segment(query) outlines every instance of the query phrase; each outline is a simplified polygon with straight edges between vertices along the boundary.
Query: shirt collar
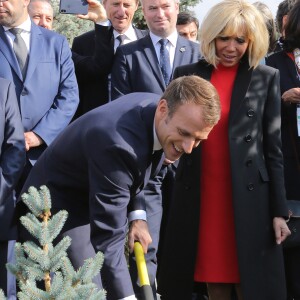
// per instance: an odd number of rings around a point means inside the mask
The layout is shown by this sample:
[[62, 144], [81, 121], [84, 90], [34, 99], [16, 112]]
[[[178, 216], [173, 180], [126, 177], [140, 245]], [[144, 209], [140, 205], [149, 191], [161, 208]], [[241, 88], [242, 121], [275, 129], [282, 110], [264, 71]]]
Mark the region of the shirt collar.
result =
[[[178, 36], [178, 34], [176, 30], [172, 33], [172, 34], [167, 37], [166, 37], [173, 47], [176, 47]], [[163, 38], [156, 35], [150, 31], [150, 36], [154, 46], [155, 45], [160, 41], [158, 40], [160, 40]]]
[[[29, 15], [27, 19], [27, 20], [18, 26], [14, 27], [17, 28], [19, 28], [25, 30], [23, 31], [30, 32], [31, 30], [31, 21]], [[9, 27], [3, 26], [4, 30], [7, 31], [13, 27]]]
[[[136, 34], [134, 29], [132, 25], [123, 33], [126, 37], [126, 39], [130, 39], [128, 40], [132, 41], [136, 40]], [[114, 28], [113, 32], [115, 40], [120, 34], [121, 33], [118, 33]]]

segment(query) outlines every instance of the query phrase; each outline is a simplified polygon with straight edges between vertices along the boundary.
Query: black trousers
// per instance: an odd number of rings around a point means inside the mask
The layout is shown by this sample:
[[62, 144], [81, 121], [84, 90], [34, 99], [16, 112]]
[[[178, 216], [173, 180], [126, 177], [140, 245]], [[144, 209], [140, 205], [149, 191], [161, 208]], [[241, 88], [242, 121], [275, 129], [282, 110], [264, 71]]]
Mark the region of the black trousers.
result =
[[300, 247], [294, 247], [296, 248], [284, 249], [285, 268], [286, 276], [288, 300], [300, 300]]
[[7, 275], [8, 271], [7, 271], [6, 267], [8, 252], [8, 241], [0, 241], [0, 289], [2, 289], [3, 290], [5, 295], [7, 295]]

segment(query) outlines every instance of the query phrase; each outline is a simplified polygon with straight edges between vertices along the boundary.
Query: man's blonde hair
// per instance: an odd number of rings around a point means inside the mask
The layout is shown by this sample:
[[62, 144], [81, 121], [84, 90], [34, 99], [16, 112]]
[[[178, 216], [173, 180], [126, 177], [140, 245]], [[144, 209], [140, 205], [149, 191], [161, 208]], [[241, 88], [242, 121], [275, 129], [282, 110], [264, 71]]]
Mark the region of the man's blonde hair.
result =
[[176, 111], [179, 106], [188, 103], [193, 103], [199, 105], [203, 108], [203, 120], [206, 125], [211, 126], [216, 125], [220, 118], [220, 114], [221, 112], [219, 96], [214, 86], [209, 82], [198, 76], [192, 75], [177, 78], [171, 82], [163, 94], [162, 99], [166, 99], [168, 106], [168, 112], [170, 119]]

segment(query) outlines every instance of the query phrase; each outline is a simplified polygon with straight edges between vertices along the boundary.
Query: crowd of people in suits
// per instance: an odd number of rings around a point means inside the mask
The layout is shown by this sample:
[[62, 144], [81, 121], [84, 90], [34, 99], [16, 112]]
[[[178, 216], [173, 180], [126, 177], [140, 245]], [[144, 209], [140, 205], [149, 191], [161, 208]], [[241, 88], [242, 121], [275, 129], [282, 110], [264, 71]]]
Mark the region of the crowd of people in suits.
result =
[[[18, 217], [27, 211], [19, 197], [31, 187], [45, 185], [51, 190], [53, 213], [65, 208], [69, 213], [69, 218], [59, 238], [69, 235], [73, 240], [68, 253], [74, 267], [78, 268], [98, 251], [103, 251], [105, 259], [101, 273], [93, 280], [99, 287], [107, 290], [107, 300], [128, 300], [141, 299], [136, 263], [132, 253], [134, 241], [140, 241], [144, 251], [154, 299], [171, 300], [300, 300], [300, 247], [283, 249], [282, 244], [289, 235], [287, 200], [300, 200], [299, 180], [300, 168], [300, 0], [284, 0], [278, 7], [276, 23], [281, 36], [277, 43], [275, 23], [266, 6], [260, 2], [251, 4], [246, 0], [222, 0], [211, 8], [199, 27], [198, 19], [187, 13], [179, 13], [179, 2], [175, 0], [141, 0], [142, 11], [147, 25], [146, 31], [136, 28], [132, 21], [139, 4], [138, 0], [88, 0], [88, 14], [77, 16], [95, 24], [95, 29], [75, 38], [71, 50], [65, 37], [52, 31], [53, 11], [50, 0], [0, 0], [0, 226], [5, 229], [0, 232], [0, 286], [11, 299], [16, 299], [15, 281], [6, 270], [5, 263], [12, 260], [14, 240], [24, 241], [31, 238], [18, 224]], [[126, 237], [130, 253], [127, 261], [124, 251]]]

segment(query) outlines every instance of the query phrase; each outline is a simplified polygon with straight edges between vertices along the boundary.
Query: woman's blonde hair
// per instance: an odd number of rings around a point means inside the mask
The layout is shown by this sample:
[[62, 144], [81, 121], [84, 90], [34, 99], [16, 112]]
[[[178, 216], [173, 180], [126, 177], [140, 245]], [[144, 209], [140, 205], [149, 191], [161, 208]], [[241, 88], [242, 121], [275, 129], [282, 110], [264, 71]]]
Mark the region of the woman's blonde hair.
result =
[[230, 36], [235, 35], [242, 31], [249, 40], [249, 44], [247, 50], [247, 54], [250, 67], [257, 67], [260, 61], [266, 56], [269, 45], [269, 35], [263, 18], [261, 14], [253, 5], [246, 1], [242, 0], [224, 0], [211, 8], [204, 19], [200, 28], [200, 42], [201, 52], [203, 56], [208, 62], [216, 67], [219, 61], [216, 53], [215, 40], [221, 35]]

